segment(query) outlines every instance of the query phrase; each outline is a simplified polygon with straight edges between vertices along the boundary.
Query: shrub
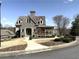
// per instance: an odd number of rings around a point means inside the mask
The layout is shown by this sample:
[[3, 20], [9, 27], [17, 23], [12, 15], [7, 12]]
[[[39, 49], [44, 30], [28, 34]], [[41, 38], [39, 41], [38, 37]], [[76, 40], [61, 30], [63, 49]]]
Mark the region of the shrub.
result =
[[57, 35], [52, 35], [52, 37], [55, 37]]
[[64, 37], [66, 38], [57, 38], [53, 41], [57, 42], [61, 41], [60, 42], [68, 43], [72, 41], [73, 41], [73, 39], [68, 37]]
[[72, 38], [63, 38], [62, 40], [63, 42], [68, 43], [72, 41]]
[[57, 37], [61, 37], [61, 35], [57, 35]]
[[65, 35], [64, 38], [71, 38], [72, 42], [73, 41], [75, 40], [75, 36], [69, 35]]
[[58, 42], [63, 40], [61, 38], [57, 38], [53, 41]]

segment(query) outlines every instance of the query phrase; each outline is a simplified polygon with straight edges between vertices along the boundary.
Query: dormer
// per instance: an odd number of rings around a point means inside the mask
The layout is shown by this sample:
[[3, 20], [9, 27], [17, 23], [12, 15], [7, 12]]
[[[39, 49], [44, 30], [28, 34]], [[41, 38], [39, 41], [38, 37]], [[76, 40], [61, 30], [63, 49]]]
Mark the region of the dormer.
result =
[[43, 20], [44, 19], [40, 18], [40, 24], [43, 24]]
[[20, 27], [23, 20], [19, 17], [19, 18], [16, 23], [17, 28], [19, 25]]

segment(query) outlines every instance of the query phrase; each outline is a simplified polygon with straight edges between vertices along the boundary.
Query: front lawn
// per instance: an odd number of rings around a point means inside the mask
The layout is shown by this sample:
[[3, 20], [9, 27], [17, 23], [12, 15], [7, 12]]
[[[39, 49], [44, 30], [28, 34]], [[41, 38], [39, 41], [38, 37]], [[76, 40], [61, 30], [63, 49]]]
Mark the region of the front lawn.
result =
[[25, 40], [21, 38], [19, 39], [8, 41], [1, 42], [0, 52], [10, 51], [23, 50], [27, 47], [27, 42], [23, 41]]

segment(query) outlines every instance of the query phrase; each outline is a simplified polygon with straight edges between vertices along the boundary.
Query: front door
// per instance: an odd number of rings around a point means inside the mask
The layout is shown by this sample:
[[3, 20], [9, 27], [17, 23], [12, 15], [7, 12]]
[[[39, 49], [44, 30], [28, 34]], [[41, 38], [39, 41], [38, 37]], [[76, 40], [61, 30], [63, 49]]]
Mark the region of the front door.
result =
[[26, 30], [26, 34], [29, 35], [33, 34], [32, 33], [32, 32], [31, 28], [27, 28]]

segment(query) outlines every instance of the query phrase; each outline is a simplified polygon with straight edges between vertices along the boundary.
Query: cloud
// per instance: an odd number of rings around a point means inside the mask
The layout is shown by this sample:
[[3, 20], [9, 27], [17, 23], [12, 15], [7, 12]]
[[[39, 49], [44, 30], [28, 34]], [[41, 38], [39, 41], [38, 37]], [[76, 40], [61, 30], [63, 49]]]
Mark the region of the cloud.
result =
[[75, 1], [73, 0], [64, 0], [64, 3], [69, 3]]
[[10, 22], [6, 17], [3, 17], [1, 20], [2, 27], [3, 26], [8, 26], [6, 25], [10, 26], [14, 26], [14, 24], [11, 20]]
[[69, 2], [73, 2], [75, 0], [68, 0]]

